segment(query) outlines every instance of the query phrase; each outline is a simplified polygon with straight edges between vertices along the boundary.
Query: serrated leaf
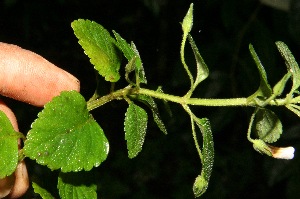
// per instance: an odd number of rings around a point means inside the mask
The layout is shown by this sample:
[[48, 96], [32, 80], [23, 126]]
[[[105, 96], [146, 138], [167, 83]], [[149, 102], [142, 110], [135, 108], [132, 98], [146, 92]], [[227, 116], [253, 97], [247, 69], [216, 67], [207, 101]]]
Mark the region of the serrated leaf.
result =
[[[57, 187], [58, 188], [61, 199], [71, 199], [69, 198], [76, 199], [97, 199], [97, 194], [96, 192], [97, 188], [96, 184], [88, 183], [92, 180], [88, 179], [87, 178], [86, 173], [79, 172], [77, 173], [63, 173], [61, 172], [58, 178], [58, 182]], [[91, 176], [88, 177], [91, 178]]]
[[277, 40], [276, 45], [279, 51], [284, 59], [285, 60], [288, 71], [292, 73], [293, 86], [292, 87], [291, 92], [294, 92], [300, 85], [300, 70], [298, 65], [293, 55], [286, 44], [280, 41], [278, 41]]
[[203, 139], [202, 156], [201, 160], [202, 162], [202, 168], [201, 173], [196, 179], [193, 186], [193, 190], [195, 197], [200, 197], [207, 189], [211, 174], [214, 161], [214, 144], [213, 139], [210, 122], [207, 118], [203, 118], [201, 119], [196, 119], [195, 121], [200, 130], [202, 134]]
[[147, 124], [148, 117], [146, 111], [142, 108], [132, 102], [130, 102], [129, 106], [125, 115], [125, 121], [124, 125], [125, 135], [125, 140], [127, 141], [127, 145], [128, 153], [129, 158], [133, 158], [137, 156], [137, 155], [142, 149], [143, 144], [145, 139]]
[[268, 97], [272, 94], [272, 90], [269, 84], [267, 79], [267, 75], [265, 70], [259, 58], [252, 45], [251, 43], [249, 46], [249, 49], [253, 59], [254, 60], [259, 71], [260, 77], [260, 84], [258, 89], [254, 94], [249, 97], [248, 96], [248, 101], [250, 101], [254, 99], [258, 96], [265, 97], [267, 98]]
[[270, 111], [272, 110], [264, 109], [259, 109], [256, 114], [256, 120], [255, 118], [256, 124], [256, 131], [260, 139], [264, 141], [264, 142], [271, 143], [276, 142], [280, 137], [282, 133], [282, 126], [281, 122], [274, 112]]
[[35, 120], [25, 142], [24, 151], [25, 155], [32, 159], [36, 160], [38, 164], [47, 165], [51, 170], [60, 169], [64, 172], [77, 171], [84, 170], [88, 171], [97, 166], [106, 159], [109, 149], [109, 145], [102, 129], [89, 113], [87, 109], [85, 99], [77, 91], [63, 91], [60, 96], [55, 97], [51, 102], [47, 103], [42, 111], [38, 115], [38, 119]]
[[115, 31], [113, 31], [113, 33], [117, 41], [117, 45], [129, 62], [132, 61], [134, 62], [130, 64], [130, 69], [127, 68], [126, 73], [129, 73], [135, 70], [136, 71], [136, 75], [139, 77], [139, 81], [146, 84], [147, 82], [144, 71], [143, 65], [138, 51], [134, 43], [132, 41], [131, 45], [128, 44], [125, 39], [124, 39]]
[[193, 51], [195, 57], [197, 68], [197, 75], [194, 86], [196, 87], [198, 84], [207, 78], [209, 74], [209, 70], [207, 66], [204, 61], [204, 60], [200, 54], [198, 49], [191, 35], [189, 33], [188, 38]]
[[167, 134], [167, 130], [162, 120], [161, 120], [157, 105], [156, 104], [154, 100], [151, 96], [143, 95], [138, 95], [138, 97], [137, 99], [141, 101], [147, 105], [151, 110], [153, 115], [153, 118], [155, 122], [161, 131], [165, 134]]
[[5, 114], [4, 112], [0, 111], [0, 179], [1, 179], [12, 174], [15, 170], [17, 166], [18, 162], [18, 138], [20, 137], [18, 133], [13, 128], [8, 118]]
[[32, 186], [34, 190], [34, 192], [38, 194], [44, 199], [54, 199], [54, 198], [46, 189], [42, 188], [37, 184], [34, 182], [32, 182]]
[[104, 77], [106, 81], [114, 82], [118, 81], [120, 77], [119, 72], [120, 64], [120, 60], [118, 56], [118, 52], [116, 50], [115, 41], [110, 35], [108, 31], [99, 24], [93, 21], [81, 19], [73, 21], [71, 25], [77, 38], [79, 39], [79, 43], [82, 47], [90, 59], [90, 61], [94, 66], [97, 71]]

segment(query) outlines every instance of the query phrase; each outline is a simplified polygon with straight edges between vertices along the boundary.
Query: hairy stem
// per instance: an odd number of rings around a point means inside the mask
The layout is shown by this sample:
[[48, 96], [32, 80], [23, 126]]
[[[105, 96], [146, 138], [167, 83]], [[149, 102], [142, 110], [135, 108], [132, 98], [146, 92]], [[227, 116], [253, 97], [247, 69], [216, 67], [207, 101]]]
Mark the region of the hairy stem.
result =
[[[143, 88], [135, 88], [128, 86], [122, 89], [117, 90], [107, 95], [103, 96], [99, 98], [88, 101], [87, 106], [87, 110], [92, 110], [105, 104], [113, 100], [120, 99], [124, 99], [124, 97], [132, 95], [136, 95], [141, 94], [168, 101], [181, 104], [181, 105], [188, 104], [186, 105], [207, 106], [248, 106], [252, 107], [259, 106], [254, 102], [250, 102], [245, 98], [239, 98], [217, 99], [196, 98], [192, 98], [177, 96], [156, 91]], [[268, 102], [268, 105], [279, 106], [286, 105], [287, 102], [286, 99], [273, 99]]]

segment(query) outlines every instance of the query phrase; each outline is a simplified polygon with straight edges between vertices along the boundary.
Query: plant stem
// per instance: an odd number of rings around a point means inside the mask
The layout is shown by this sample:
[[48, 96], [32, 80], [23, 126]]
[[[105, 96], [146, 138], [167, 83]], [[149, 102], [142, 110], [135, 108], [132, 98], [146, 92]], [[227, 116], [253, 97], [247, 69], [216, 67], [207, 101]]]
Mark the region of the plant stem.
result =
[[[249, 102], [246, 98], [239, 98], [217, 99], [196, 98], [192, 98], [177, 96], [143, 88], [135, 88], [128, 86], [122, 89], [117, 90], [107, 95], [101, 97], [97, 99], [90, 100], [87, 104], [87, 108], [89, 111], [101, 106], [113, 100], [118, 99], [123, 99], [127, 96], [141, 94], [168, 101], [181, 104], [181, 105], [188, 104], [186, 105], [207, 106], [212, 106], [216, 107], [223, 106], [248, 106], [253, 107], [258, 106], [254, 101]], [[274, 99], [269, 102], [268, 105], [281, 106], [287, 104], [286, 99]]]

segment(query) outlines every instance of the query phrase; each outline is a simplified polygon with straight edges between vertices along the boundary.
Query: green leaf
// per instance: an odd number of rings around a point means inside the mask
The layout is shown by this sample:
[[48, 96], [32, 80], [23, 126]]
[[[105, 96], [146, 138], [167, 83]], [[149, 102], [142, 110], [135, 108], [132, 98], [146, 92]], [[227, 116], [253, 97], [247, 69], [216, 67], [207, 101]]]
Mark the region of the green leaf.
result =
[[153, 98], [149, 96], [145, 95], [138, 95], [138, 98], [136, 98], [148, 106], [151, 110], [153, 114], [153, 118], [155, 122], [161, 131], [165, 134], [167, 134], [167, 130], [162, 120], [161, 120], [157, 105], [156, 104]]
[[184, 35], [186, 35], [191, 31], [193, 23], [193, 3], [191, 3], [188, 11], [186, 15], [183, 20], [182, 24], [182, 28]]
[[129, 158], [133, 158], [137, 156], [137, 155], [142, 149], [146, 133], [147, 123], [148, 117], [146, 111], [142, 108], [132, 102], [130, 102], [129, 106], [125, 115], [125, 128], [124, 126], [125, 132], [125, 140], [127, 140], [127, 144], [128, 154]]
[[72, 173], [63, 173], [61, 172], [58, 178], [58, 183], [57, 185], [61, 199], [71, 199], [69, 198], [76, 199], [97, 199], [97, 194], [96, 192], [97, 188], [96, 184], [94, 184], [90, 183], [93, 176], [89, 175], [88, 174], [84, 172]]
[[42, 111], [38, 115], [38, 119], [35, 120], [25, 142], [24, 151], [25, 155], [32, 159], [36, 160], [39, 164], [46, 165], [53, 170], [60, 169], [64, 172], [77, 171], [84, 170], [88, 171], [95, 167], [99, 166], [106, 158], [109, 150], [109, 145], [102, 129], [89, 113], [87, 109], [85, 100], [77, 91], [63, 91], [61, 95], [54, 98], [51, 102], [47, 103]]
[[284, 59], [285, 60], [288, 71], [292, 73], [293, 87], [292, 85], [291, 93], [293, 93], [300, 85], [300, 70], [298, 65], [293, 55], [286, 44], [280, 41], [278, 41], [277, 40], [276, 45], [279, 51]]
[[260, 139], [264, 141], [264, 142], [271, 143], [276, 142], [280, 137], [282, 133], [282, 126], [281, 122], [274, 112], [271, 111], [267, 109], [259, 109], [256, 114], [256, 120], [255, 118], [256, 124], [256, 131]]
[[131, 66], [129, 70], [127, 66], [126, 74], [127, 73], [129, 73], [133, 71], [136, 71], [136, 74], [139, 79], [140, 82], [146, 84], [147, 82], [144, 71], [143, 65], [138, 51], [134, 43], [132, 41], [131, 45], [128, 44], [125, 39], [122, 38], [117, 32], [113, 31], [113, 33], [117, 41], [116, 45], [117, 45], [129, 62], [133, 61], [134, 62], [130, 64]]
[[193, 192], [195, 196], [195, 197], [199, 197], [205, 193], [208, 187], [208, 182], [204, 177], [203, 175], [198, 175], [194, 183], [193, 188]]
[[12, 125], [7, 117], [4, 112], [0, 111], [0, 179], [1, 179], [12, 174], [15, 170], [17, 166], [18, 162], [18, 140], [20, 137], [19, 133], [14, 130]]
[[253, 141], [252, 139], [253, 147], [253, 148], [258, 152], [262, 154], [269, 155], [267, 156], [272, 156], [272, 152], [270, 146], [266, 144], [263, 140], [259, 139], [254, 139]]
[[291, 73], [289, 72], [287, 73], [283, 76], [283, 77], [273, 88], [273, 93], [276, 97], [277, 96], [281, 95], [284, 89], [287, 82], [291, 76]]
[[201, 82], [207, 78], [209, 74], [209, 70], [207, 66], [204, 61], [204, 60], [200, 54], [198, 49], [191, 35], [189, 33], [188, 38], [191, 46], [196, 60], [197, 68], [197, 75], [194, 86], [195, 87]]
[[34, 190], [34, 192], [38, 194], [44, 199], [54, 199], [54, 198], [46, 189], [42, 188], [37, 184], [34, 182], [32, 182], [32, 186]]
[[106, 81], [114, 82], [118, 81], [120, 77], [119, 72], [120, 65], [120, 61], [116, 47], [114, 38], [111, 37], [108, 31], [99, 24], [93, 21], [81, 19], [73, 21], [71, 25], [77, 38], [79, 39], [79, 43], [82, 47], [90, 59], [90, 61], [94, 66], [97, 71], [104, 77]]
[[259, 58], [252, 45], [250, 43], [249, 48], [250, 52], [256, 64], [259, 71], [260, 77], [260, 84], [258, 90], [253, 94], [249, 97], [248, 96], [248, 101], [252, 101], [254, 99], [259, 96], [268, 98], [272, 94], [272, 90], [269, 84], [267, 79], [267, 75], [265, 70]]
[[198, 176], [195, 181], [193, 188], [194, 193], [195, 197], [198, 197], [202, 195], [206, 191], [212, 171], [212, 169], [214, 161], [214, 144], [213, 139], [210, 122], [207, 118], [204, 118], [200, 119], [194, 120], [199, 128], [200, 128], [203, 138], [202, 159], [201, 157], [202, 163], [202, 168], [201, 175]]

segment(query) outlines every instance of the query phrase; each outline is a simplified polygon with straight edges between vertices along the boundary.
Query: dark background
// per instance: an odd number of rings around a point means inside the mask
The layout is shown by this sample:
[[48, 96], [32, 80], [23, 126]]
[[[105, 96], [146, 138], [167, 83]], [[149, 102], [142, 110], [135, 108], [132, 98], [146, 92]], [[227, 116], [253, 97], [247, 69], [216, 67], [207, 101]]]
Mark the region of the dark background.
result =
[[[210, 70], [210, 77], [202, 83], [193, 95], [197, 97], [218, 98], [247, 97], [255, 91], [259, 84], [258, 72], [248, 50], [249, 43], [253, 44], [265, 67], [270, 84], [274, 85], [286, 72], [286, 67], [277, 50], [274, 42], [280, 40], [287, 43], [297, 60], [300, 60], [300, 0], [292, 0], [290, 9], [282, 10], [262, 4], [255, 0], [212, 0], [208, 1], [166, 0], [84, 0], [61, 0], [43, 1], [5, 0], [0, 2], [0, 41], [15, 44], [35, 52], [79, 78], [81, 82], [81, 91], [88, 101], [95, 88], [95, 74], [87, 56], [85, 56], [70, 26], [72, 21], [80, 18], [94, 20], [109, 30], [114, 29], [128, 41], [134, 40], [143, 60], [149, 88], [155, 89], [161, 84], [166, 93], [184, 95], [189, 88], [189, 81], [180, 62], [179, 53], [182, 33], [180, 24], [188, 9], [190, 3], [194, 2], [194, 24], [192, 34]], [[192, 138], [189, 118], [178, 104], [170, 104], [174, 116], [170, 118], [163, 106], [160, 106], [162, 115], [169, 132], [168, 136], [163, 135], [153, 123], [149, 122], [145, 144], [139, 156], [131, 160], [127, 158], [126, 144], [124, 140], [123, 121], [127, 105], [125, 101], [115, 101], [91, 112], [99, 123], [110, 141], [110, 152], [108, 158], [99, 168], [93, 169], [93, 179], [97, 181], [99, 198], [193, 198], [192, 186], [196, 177], [200, 173], [201, 165]], [[283, 123], [283, 134], [281, 140], [274, 145], [283, 146], [294, 146], [296, 150], [294, 160], [277, 160], [261, 155], [254, 150], [246, 137], [249, 119], [253, 109], [238, 107], [212, 108], [192, 107], [198, 117], [208, 117], [211, 121], [215, 142], [215, 163], [209, 187], [203, 198], [224, 198], [228, 199], [251, 198], [300, 198], [300, 160], [297, 149], [300, 148], [299, 120], [297, 116], [283, 108], [273, 108]], [[26, 159], [31, 178], [43, 187], [47, 188], [54, 196], [59, 197], [56, 189], [57, 177], [45, 167], [37, 165], [33, 161]], [[18, 118], [21, 132], [27, 132], [39, 109], [9, 99], [5, 99], [15, 112]], [[187, 60], [190, 66], [194, 66], [192, 52], [187, 49]], [[108, 84], [101, 81], [104, 92], [109, 89]], [[30, 189], [26, 198], [37, 197]], [[117, 87], [125, 87], [125, 82], [121, 81]]]

